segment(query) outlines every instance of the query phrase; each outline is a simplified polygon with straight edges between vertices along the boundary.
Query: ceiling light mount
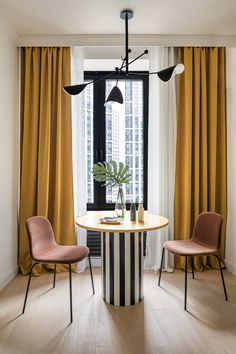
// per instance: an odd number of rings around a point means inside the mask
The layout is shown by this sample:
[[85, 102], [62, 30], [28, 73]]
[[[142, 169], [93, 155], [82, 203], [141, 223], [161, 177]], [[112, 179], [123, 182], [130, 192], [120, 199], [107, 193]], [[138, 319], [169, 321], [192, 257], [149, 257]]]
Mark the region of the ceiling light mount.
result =
[[133, 11], [129, 9], [124, 9], [126, 10], [121, 11], [120, 16], [121, 19], [126, 20], [126, 18], [129, 20], [133, 18]]

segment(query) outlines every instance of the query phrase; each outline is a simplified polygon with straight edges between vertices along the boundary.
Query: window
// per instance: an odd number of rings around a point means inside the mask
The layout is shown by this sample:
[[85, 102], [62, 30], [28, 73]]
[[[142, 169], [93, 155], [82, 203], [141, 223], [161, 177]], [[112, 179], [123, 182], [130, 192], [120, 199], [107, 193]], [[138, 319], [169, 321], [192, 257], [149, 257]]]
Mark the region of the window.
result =
[[[117, 192], [116, 188], [101, 187], [99, 183], [93, 181], [92, 167], [95, 162], [112, 160], [121, 161], [128, 165], [132, 174], [132, 181], [124, 189], [127, 204], [134, 202], [143, 202], [145, 207], [147, 206], [147, 143], [148, 111], [148, 76], [144, 75], [136, 75], [133, 73], [132, 78], [127, 78], [123, 77], [119, 80], [118, 85], [122, 93], [124, 100], [124, 105], [108, 103], [105, 107], [104, 102], [110, 91], [116, 83], [117, 76], [88, 85], [84, 91], [84, 112], [85, 124], [86, 144], [87, 198], [87, 210], [114, 209]], [[108, 74], [108, 72], [85, 72], [85, 81], [88, 82], [101, 78]]]
[[87, 202], [91, 204], [94, 203], [94, 185], [92, 173], [92, 168], [94, 161], [94, 153], [93, 148], [94, 144], [93, 137], [93, 118], [94, 114], [93, 109], [94, 105], [93, 104], [93, 84], [86, 86], [84, 97], [84, 103], [83, 108], [84, 106], [85, 126], [85, 134], [86, 140], [85, 151], [87, 164], [86, 168], [87, 172]]

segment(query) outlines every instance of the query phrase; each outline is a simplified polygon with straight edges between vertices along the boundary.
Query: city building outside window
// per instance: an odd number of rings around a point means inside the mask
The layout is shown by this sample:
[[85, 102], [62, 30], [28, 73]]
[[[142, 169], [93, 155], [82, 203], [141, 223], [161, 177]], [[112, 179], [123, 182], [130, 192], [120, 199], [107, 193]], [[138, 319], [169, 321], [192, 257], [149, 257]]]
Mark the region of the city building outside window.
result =
[[[147, 204], [147, 150], [148, 104], [147, 100], [148, 94], [148, 76], [133, 75], [131, 80], [123, 78], [117, 82], [124, 99], [124, 105], [108, 103], [104, 107], [104, 102], [110, 91], [116, 85], [116, 78], [112, 78], [88, 85], [84, 91], [84, 112], [86, 144], [87, 197], [87, 205], [89, 210], [109, 209], [113, 209], [117, 194], [117, 189], [109, 187], [105, 188], [93, 182], [92, 167], [95, 162], [112, 160], [121, 161], [128, 165], [132, 174], [132, 181], [124, 189], [127, 204], [134, 202]], [[88, 82], [104, 75], [104, 73], [94, 72], [85, 73], [85, 78]]]

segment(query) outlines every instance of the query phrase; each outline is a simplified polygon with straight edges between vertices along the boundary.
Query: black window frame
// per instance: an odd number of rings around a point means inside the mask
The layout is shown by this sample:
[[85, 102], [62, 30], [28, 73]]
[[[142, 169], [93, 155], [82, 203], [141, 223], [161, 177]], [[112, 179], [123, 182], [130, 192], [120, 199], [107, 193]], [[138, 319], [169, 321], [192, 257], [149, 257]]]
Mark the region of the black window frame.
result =
[[[105, 160], [106, 154], [106, 144], [105, 109], [104, 103], [106, 98], [105, 95], [105, 84], [106, 80], [102, 80], [93, 84], [94, 106], [93, 113], [94, 137], [93, 151], [94, 149], [94, 163]], [[119, 80], [143, 80], [143, 155], [143, 200], [144, 208], [147, 209], [147, 196], [148, 192], [147, 188], [148, 174], [148, 97], [149, 79], [147, 71], [131, 71], [132, 76], [119, 78]], [[94, 182], [94, 203], [87, 203], [87, 210], [114, 210], [116, 204], [112, 203], [106, 203], [106, 192], [105, 187], [101, 187], [101, 183]], [[113, 73], [108, 71], [84, 71], [84, 81], [91, 81], [100, 79], [105, 76]], [[109, 79], [117, 79], [117, 74], [109, 76]], [[128, 210], [130, 207], [130, 203], [126, 203]]]

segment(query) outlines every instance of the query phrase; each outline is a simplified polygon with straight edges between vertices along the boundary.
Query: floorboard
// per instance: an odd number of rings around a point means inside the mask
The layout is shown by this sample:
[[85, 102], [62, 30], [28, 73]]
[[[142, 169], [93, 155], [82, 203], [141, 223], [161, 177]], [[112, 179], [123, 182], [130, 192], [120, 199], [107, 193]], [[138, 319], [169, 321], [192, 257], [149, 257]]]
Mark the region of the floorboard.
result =
[[73, 304], [74, 322], [69, 325], [69, 282], [67, 273], [61, 273], [57, 275], [56, 289], [52, 289], [53, 274], [45, 274], [32, 280], [27, 306], [24, 316], [20, 315], [22, 308], [27, 279], [19, 274], [0, 294], [0, 353], [5, 354], [145, 354], [188, 354], [195, 353], [232, 354], [236, 352], [236, 278], [228, 272], [224, 271], [229, 298], [229, 302], [225, 302], [219, 271], [214, 270], [196, 274], [196, 280], [191, 279], [190, 273], [188, 283], [188, 312], [183, 311], [183, 302], [184, 274], [181, 270], [173, 273], [163, 273], [161, 287], [157, 287], [157, 275], [152, 272], [145, 272], [144, 281], [144, 300], [138, 304], [127, 307], [116, 307], [105, 303], [101, 297], [101, 279], [100, 268], [95, 268], [94, 273], [96, 295], [92, 296], [92, 291], [89, 272], [77, 274], [73, 273]]

